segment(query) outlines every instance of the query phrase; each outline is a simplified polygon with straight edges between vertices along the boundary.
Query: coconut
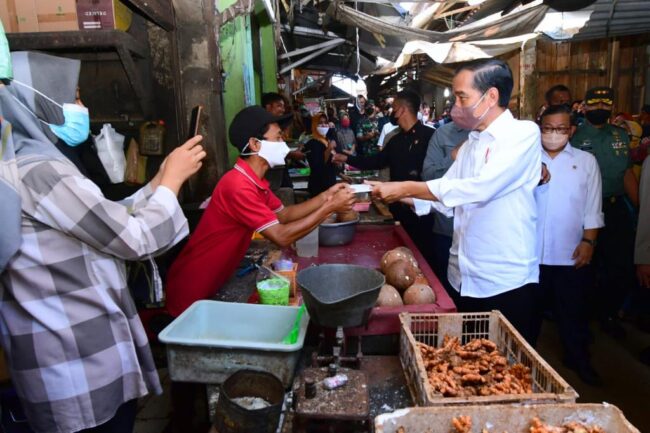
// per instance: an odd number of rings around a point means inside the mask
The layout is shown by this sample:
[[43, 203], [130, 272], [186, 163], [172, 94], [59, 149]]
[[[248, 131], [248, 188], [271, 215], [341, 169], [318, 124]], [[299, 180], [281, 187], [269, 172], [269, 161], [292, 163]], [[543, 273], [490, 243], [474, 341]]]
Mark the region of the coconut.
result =
[[395, 251], [399, 251], [404, 253], [412, 257], [414, 257], [413, 251], [409, 249], [410, 248], [403, 246], [401, 246], [394, 249]]
[[413, 284], [404, 292], [403, 297], [404, 305], [431, 304], [435, 303], [436, 299], [435, 294], [430, 286], [422, 284]]
[[385, 273], [387, 283], [393, 286], [398, 290], [402, 292], [414, 283], [417, 274], [416, 269], [409, 260], [397, 260], [388, 266]]
[[381, 289], [377, 300], [376, 305], [380, 307], [387, 307], [402, 306], [403, 302], [401, 297], [398, 291], [392, 285], [384, 284]]
[[396, 261], [399, 260], [404, 260], [410, 262], [412, 266], [416, 269], [418, 269], [418, 265], [412, 254], [409, 254], [410, 250], [404, 247], [400, 247], [395, 249], [387, 251], [382, 257], [380, 264], [380, 268], [383, 273], [386, 274], [388, 267]]
[[426, 278], [422, 273], [418, 273], [416, 276], [414, 284], [416, 284], [429, 285], [429, 281]]

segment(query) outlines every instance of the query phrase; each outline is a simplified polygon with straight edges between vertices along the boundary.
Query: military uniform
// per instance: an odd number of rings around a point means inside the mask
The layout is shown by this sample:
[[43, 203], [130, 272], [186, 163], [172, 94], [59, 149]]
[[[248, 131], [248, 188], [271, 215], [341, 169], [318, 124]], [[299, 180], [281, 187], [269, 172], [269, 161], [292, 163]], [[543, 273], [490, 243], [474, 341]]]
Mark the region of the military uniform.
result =
[[605, 218], [605, 227], [600, 231], [594, 257], [594, 261], [598, 278], [598, 296], [594, 297], [600, 320], [615, 318], [627, 295], [635, 285], [633, 260], [634, 240], [633, 222], [630, 210], [630, 205], [625, 196], [624, 181], [625, 173], [632, 165], [629, 146], [630, 140], [624, 129], [608, 124], [598, 129], [586, 121], [578, 129], [570, 141], [573, 146], [593, 154], [598, 162], [602, 177], [603, 211]]

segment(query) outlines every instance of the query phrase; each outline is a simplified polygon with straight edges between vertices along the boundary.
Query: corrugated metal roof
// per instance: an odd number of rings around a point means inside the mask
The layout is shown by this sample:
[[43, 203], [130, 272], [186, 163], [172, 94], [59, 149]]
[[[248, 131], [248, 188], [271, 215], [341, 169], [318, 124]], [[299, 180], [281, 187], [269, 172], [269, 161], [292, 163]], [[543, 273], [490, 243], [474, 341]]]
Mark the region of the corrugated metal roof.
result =
[[650, 33], [650, 0], [598, 0], [592, 5], [593, 11], [588, 22], [573, 38], [574, 40], [593, 39], [646, 33]]

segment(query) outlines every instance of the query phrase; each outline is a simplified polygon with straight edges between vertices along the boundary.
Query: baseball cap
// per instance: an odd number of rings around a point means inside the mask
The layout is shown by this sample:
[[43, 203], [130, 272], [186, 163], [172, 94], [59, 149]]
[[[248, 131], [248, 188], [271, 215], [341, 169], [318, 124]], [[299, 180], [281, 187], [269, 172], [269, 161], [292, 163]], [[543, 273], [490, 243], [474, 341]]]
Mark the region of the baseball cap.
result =
[[237, 148], [241, 152], [251, 137], [256, 137], [261, 135], [265, 126], [272, 123], [278, 123], [282, 129], [288, 125], [293, 115], [289, 113], [282, 116], [275, 116], [260, 106], [249, 106], [240, 111], [233, 120], [229, 128], [229, 137], [231, 144]]
[[585, 105], [591, 105], [601, 103], [601, 102], [607, 105], [613, 105], [614, 93], [613, 89], [609, 87], [595, 87], [588, 90], [585, 97]]

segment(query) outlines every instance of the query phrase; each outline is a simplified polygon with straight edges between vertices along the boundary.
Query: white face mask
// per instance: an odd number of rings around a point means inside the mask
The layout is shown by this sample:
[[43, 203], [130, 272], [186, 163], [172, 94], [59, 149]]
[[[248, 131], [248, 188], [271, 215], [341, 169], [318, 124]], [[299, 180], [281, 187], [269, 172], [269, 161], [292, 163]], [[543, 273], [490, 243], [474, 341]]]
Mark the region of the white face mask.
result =
[[318, 126], [317, 129], [318, 133], [323, 136], [326, 136], [329, 131], [330, 128], [327, 126]]
[[543, 133], [541, 136], [542, 144], [544, 148], [550, 151], [555, 151], [560, 149], [566, 145], [569, 140], [569, 136], [566, 134], [560, 134], [556, 132], [550, 133]]
[[[284, 141], [275, 142], [277, 141], [258, 140], [261, 145], [259, 152], [250, 152], [244, 153], [242, 150], [241, 155], [246, 156], [253, 155], [257, 155], [266, 160], [271, 168], [285, 164], [285, 159], [290, 150], [290, 149]], [[242, 149], [245, 150], [248, 146], [248, 144]]]

